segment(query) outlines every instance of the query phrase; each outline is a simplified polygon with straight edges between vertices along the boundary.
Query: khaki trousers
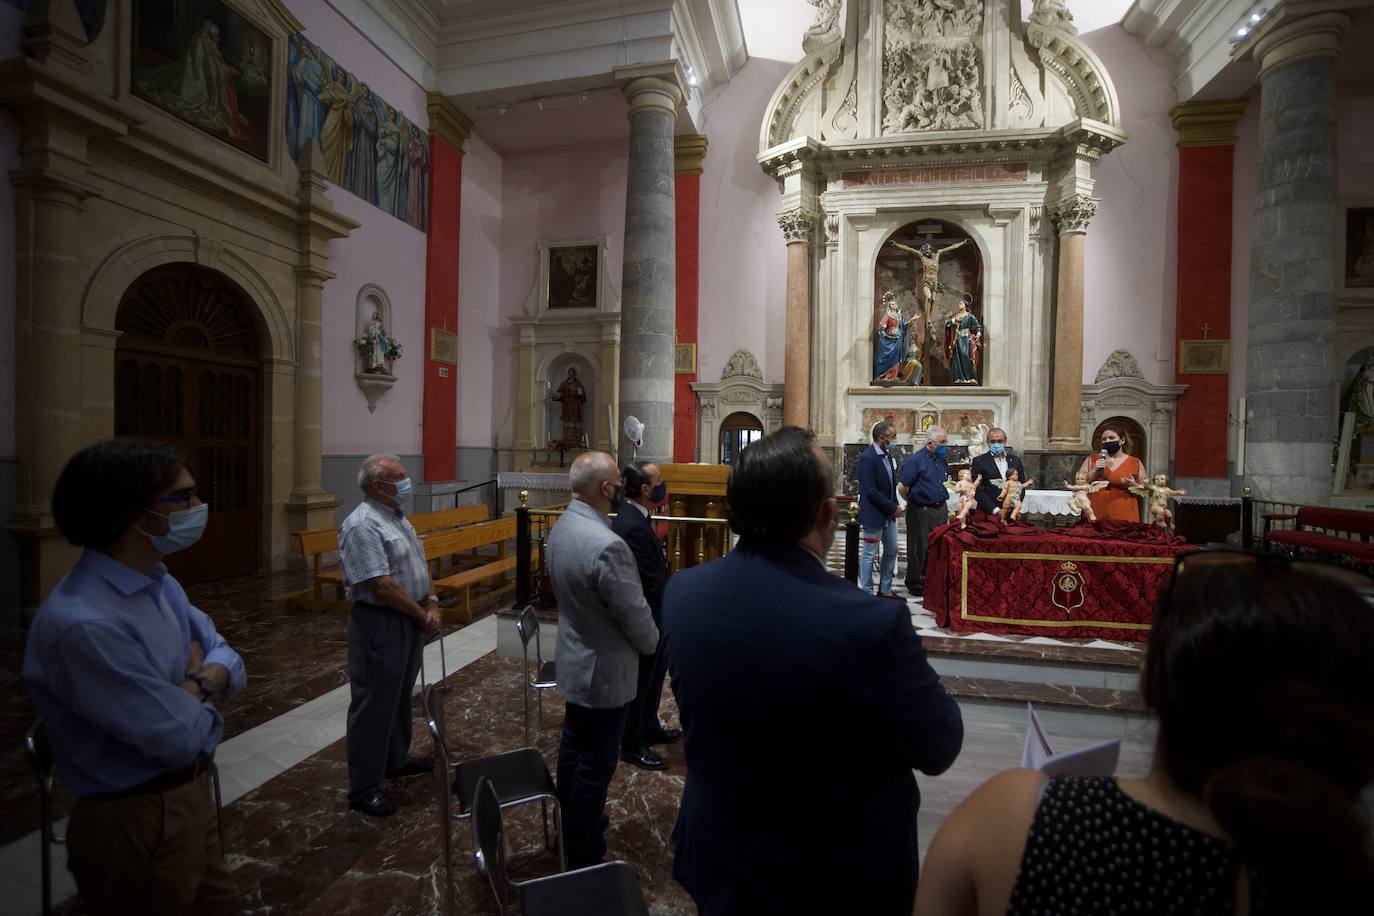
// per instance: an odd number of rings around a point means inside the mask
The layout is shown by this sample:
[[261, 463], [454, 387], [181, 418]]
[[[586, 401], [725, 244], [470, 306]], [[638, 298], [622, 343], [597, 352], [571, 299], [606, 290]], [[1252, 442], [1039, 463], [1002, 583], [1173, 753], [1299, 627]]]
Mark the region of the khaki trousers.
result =
[[71, 809], [67, 838], [69, 865], [83, 900], [99, 914], [154, 916], [237, 914], [241, 913], [239, 889], [226, 865], [219, 838], [211, 773], [207, 771], [184, 785], [160, 792], [120, 797], [78, 798]]

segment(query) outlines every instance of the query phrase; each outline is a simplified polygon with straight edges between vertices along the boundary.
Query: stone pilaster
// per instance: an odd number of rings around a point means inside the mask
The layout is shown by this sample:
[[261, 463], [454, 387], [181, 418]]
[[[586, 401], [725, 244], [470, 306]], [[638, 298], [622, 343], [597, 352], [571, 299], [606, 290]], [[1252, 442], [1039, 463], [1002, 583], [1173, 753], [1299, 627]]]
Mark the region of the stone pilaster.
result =
[[1337, 229], [1339, 214], [1336, 181], [1336, 59], [1341, 35], [1350, 21], [1341, 13], [1325, 13], [1282, 23], [1256, 40], [1252, 51], [1261, 68], [1259, 155], [1251, 250], [1251, 288], [1247, 361], [1247, 411], [1245, 465], [1241, 472], [1257, 497], [1295, 503], [1324, 504], [1330, 499], [1332, 438], [1336, 428], [1331, 393], [1336, 325]]
[[[689, 134], [675, 137], [676, 341], [678, 346], [691, 345], [695, 348], [699, 339], [699, 270], [700, 184], [708, 142], [705, 135]], [[697, 437], [698, 428], [697, 401], [691, 385], [698, 380], [697, 372], [675, 371], [674, 463], [690, 463], [698, 460]]]
[[815, 213], [799, 208], [781, 213], [777, 218], [787, 244], [787, 268], [784, 379], [784, 424], [810, 428], [810, 402], [809, 398], [811, 298], [810, 267], [811, 240], [815, 225]]
[[1097, 200], [1081, 193], [1061, 200], [1053, 207], [1053, 219], [1058, 228], [1059, 255], [1056, 282], [1055, 330], [1050, 435], [1050, 449], [1080, 449], [1083, 360], [1083, 284], [1086, 229], [1098, 206]]
[[[683, 77], [676, 62], [638, 66], [616, 71], [629, 101], [630, 138], [629, 143], [621, 314], [622, 330], [619, 363], [620, 394], [617, 427], [631, 414], [646, 425], [638, 457], [659, 463], [673, 460], [675, 296], [675, 237], [674, 129], [677, 107], [685, 96]], [[616, 431], [620, 449], [628, 459], [629, 445]]]

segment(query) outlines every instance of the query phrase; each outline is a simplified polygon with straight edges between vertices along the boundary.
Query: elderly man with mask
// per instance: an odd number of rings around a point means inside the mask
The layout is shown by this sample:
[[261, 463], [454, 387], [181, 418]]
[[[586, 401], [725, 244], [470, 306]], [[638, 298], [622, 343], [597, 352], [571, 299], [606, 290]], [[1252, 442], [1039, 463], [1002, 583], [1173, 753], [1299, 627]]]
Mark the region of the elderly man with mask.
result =
[[905, 582], [908, 592], [915, 598], [923, 595], [930, 532], [948, 520], [946, 481], [949, 475], [946, 458], [948, 434], [941, 426], [931, 426], [926, 432], [924, 448], [915, 450], [904, 462], [899, 477], [899, 491], [907, 500], [907, 563]]
[[557, 766], [557, 791], [562, 811], [568, 863], [574, 869], [601, 861], [606, 852], [604, 811], [609, 785], [615, 770], [629, 705], [636, 696], [641, 657], [654, 654], [660, 637], [642, 588], [631, 546], [613, 532], [608, 515], [622, 504], [621, 473], [609, 453], [585, 452], [574, 461], [568, 473], [572, 499], [550, 533], [545, 557], [558, 605], [559, 625], [556, 653], [559, 688], [567, 704]]
[[994, 427], [985, 435], [989, 451], [973, 459], [972, 474], [975, 480], [981, 475], [982, 479], [975, 493], [976, 506], [980, 511], [995, 515], [1001, 510], [999, 496], [1002, 485], [1011, 469], [1017, 471], [1021, 481], [1027, 481], [1027, 476], [1021, 459], [1012, 453], [1007, 445], [1007, 436], [1004, 430]]

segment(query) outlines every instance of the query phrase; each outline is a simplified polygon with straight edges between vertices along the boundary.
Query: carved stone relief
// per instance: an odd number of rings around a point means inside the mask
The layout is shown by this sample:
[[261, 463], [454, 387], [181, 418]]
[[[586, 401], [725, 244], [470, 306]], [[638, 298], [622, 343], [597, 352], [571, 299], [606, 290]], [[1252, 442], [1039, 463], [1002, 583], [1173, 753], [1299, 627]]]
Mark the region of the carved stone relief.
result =
[[1088, 195], [1078, 194], [1058, 202], [1055, 206], [1053, 218], [1060, 232], [1085, 232], [1098, 207], [1098, 201]]
[[1071, 13], [1067, 8], [1066, 0], [1034, 0], [1033, 10], [1029, 18], [1030, 22], [1043, 27], [1060, 29], [1071, 35], [1077, 35], [1077, 30], [1073, 23], [1073, 18]]
[[806, 242], [810, 240], [811, 233], [815, 223], [815, 215], [805, 210], [797, 209], [778, 214], [777, 221], [784, 234], [785, 241], [789, 243], [796, 242]]
[[808, 0], [816, 9], [816, 19], [803, 35], [803, 50], [809, 54], [841, 38], [839, 19], [841, 0]]
[[1124, 378], [1143, 379], [1144, 377], [1135, 358], [1126, 349], [1118, 349], [1109, 356], [1095, 376], [1094, 383], [1099, 384], [1117, 378]]
[[976, 0], [885, 0], [884, 10], [882, 135], [921, 131], [983, 128], [982, 1]]
[[752, 352], [747, 349], [741, 349], [734, 352], [726, 364], [721, 375], [721, 381], [737, 376], [742, 376], [762, 380], [762, 373], [757, 361]]

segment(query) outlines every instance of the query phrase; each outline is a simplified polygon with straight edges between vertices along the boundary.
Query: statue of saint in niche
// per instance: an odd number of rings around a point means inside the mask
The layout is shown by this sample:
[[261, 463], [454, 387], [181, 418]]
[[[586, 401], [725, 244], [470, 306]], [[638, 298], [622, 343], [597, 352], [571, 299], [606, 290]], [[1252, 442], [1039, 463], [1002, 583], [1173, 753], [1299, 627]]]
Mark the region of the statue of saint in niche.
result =
[[923, 348], [927, 322], [919, 310], [909, 319], [902, 311], [895, 294], [890, 290], [883, 293], [882, 300], [884, 310], [877, 323], [873, 380], [876, 385], [920, 385], [923, 377]]
[[577, 377], [576, 368], [569, 366], [566, 378], [561, 384], [551, 399], [561, 403], [562, 438], [571, 446], [575, 447], [581, 445], [583, 440], [582, 423], [582, 406], [586, 400], [585, 389]]
[[380, 310], [374, 310], [362, 336], [355, 342], [363, 358], [365, 372], [373, 374], [390, 374], [389, 362], [400, 355], [399, 347], [385, 329]]
[[966, 294], [960, 300], [956, 311], [945, 323], [945, 353], [949, 363], [951, 378], [954, 384], [979, 384], [977, 376], [981, 352], [983, 331], [980, 321], [967, 309], [972, 297]]

